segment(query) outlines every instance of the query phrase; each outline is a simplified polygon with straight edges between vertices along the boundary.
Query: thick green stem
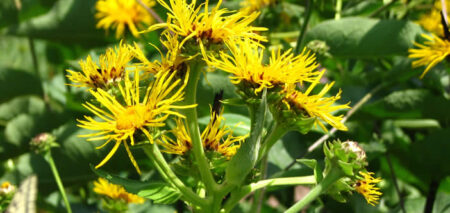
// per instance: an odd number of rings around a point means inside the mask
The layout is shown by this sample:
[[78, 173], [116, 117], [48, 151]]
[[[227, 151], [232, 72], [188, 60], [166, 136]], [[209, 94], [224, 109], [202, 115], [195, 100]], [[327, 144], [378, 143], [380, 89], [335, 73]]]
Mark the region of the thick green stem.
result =
[[[211, 193], [217, 190], [217, 185], [210, 170], [210, 167], [207, 159], [205, 155], [199, 128], [196, 108], [189, 108], [182, 111], [186, 118], [188, 130], [190, 136], [192, 141], [194, 157], [199, 169], [200, 175], [208, 193]], [[202, 72], [203, 63], [199, 62], [192, 62], [191, 64], [189, 78], [185, 90], [185, 97], [184, 104], [189, 105], [196, 104], [196, 99], [197, 87], [200, 76]]]
[[198, 206], [204, 207], [206, 204], [205, 200], [201, 198], [196, 194], [189, 188], [185, 186], [183, 182], [177, 177], [168, 164], [164, 158], [157, 145], [153, 144], [148, 146], [144, 146], [143, 149], [146, 154], [156, 165], [157, 170], [161, 173], [161, 175], [165, 180], [165, 181], [169, 183], [180, 191], [183, 196], [184, 200]]
[[66, 195], [64, 187], [62, 182], [60, 176], [53, 159], [51, 153], [50, 149], [45, 155], [45, 158], [49, 164], [54, 177], [57, 184], [58, 188], [60, 192], [66, 207], [66, 209], [68, 213], [72, 213], [71, 207]]
[[328, 174], [322, 181], [322, 182], [315, 186], [308, 194], [295, 204], [285, 211], [285, 213], [294, 213], [299, 212], [307, 205], [316, 199], [334, 183], [338, 180], [343, 177], [343, 175], [340, 169], [336, 167], [333, 167]]
[[303, 43], [302, 45], [305, 36], [308, 25], [310, 18], [313, 5], [313, 0], [306, 0], [306, 6], [305, 17], [297, 42], [294, 53], [298, 54], [299, 52], [300, 54], [300, 50], [303, 45]]
[[268, 154], [272, 146], [288, 131], [288, 128], [286, 128], [282, 125], [278, 125], [280, 124], [277, 122], [275, 122], [273, 127], [270, 129], [268, 134], [262, 144], [262, 147], [260, 151], [259, 158], [260, 159]]
[[278, 178], [264, 180], [244, 186], [240, 188], [233, 192], [229, 200], [225, 203], [224, 208], [224, 212], [230, 212], [239, 202], [243, 198], [250, 193], [263, 188], [268, 187], [280, 186], [297, 185], [309, 185], [316, 184], [315, 178], [312, 174], [311, 176], [296, 177]]
[[[265, 192], [265, 188], [262, 189], [255, 192], [253, 197], [253, 201], [250, 212], [252, 212], [259, 213], [261, 209], [262, 204]], [[265, 179], [267, 174], [268, 156], [266, 155], [263, 157], [262, 158], [260, 164], [260, 172], [261, 174], [259, 179], [257, 180]]]
[[335, 15], [334, 19], [337, 20], [339, 20], [341, 18], [342, 4], [342, 0], [337, 0], [335, 9], [336, 11], [335, 10]]

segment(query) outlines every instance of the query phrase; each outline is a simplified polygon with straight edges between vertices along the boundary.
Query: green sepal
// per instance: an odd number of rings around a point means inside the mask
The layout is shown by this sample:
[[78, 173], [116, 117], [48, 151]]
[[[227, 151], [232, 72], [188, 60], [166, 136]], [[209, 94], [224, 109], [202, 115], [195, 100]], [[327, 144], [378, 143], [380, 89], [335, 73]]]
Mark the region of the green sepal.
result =
[[350, 163], [344, 162], [340, 160], [338, 160], [338, 164], [343, 172], [344, 172], [345, 175], [350, 176], [354, 176], [353, 167], [354, 166]]
[[351, 193], [354, 189], [348, 183], [349, 179], [347, 178], [341, 178], [333, 184], [330, 187], [327, 191], [326, 193], [331, 196], [331, 197], [337, 201], [342, 203], [347, 202], [348, 198], [349, 198]]
[[127, 192], [131, 193], [136, 194], [141, 197], [152, 200], [156, 203], [165, 204], [170, 204], [176, 202], [181, 197], [181, 193], [176, 189], [172, 187], [168, 184], [163, 182], [154, 182], [156, 181], [148, 182], [144, 182], [120, 177], [116, 175], [109, 174], [108, 172], [102, 170], [96, 169], [91, 164], [91, 168], [94, 173], [103, 178], [114, 184], [120, 185], [120, 186], [124, 187]]
[[302, 134], [307, 134], [312, 128], [316, 120], [316, 118], [298, 118], [300, 119], [296, 119], [296, 120], [293, 124], [292, 129], [297, 131], [301, 133]]

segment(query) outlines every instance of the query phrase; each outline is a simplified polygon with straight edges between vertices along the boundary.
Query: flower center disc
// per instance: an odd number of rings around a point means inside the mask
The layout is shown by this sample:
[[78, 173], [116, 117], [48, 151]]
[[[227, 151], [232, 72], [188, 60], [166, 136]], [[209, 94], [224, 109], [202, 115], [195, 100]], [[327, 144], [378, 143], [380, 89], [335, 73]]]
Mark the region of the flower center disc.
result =
[[140, 128], [144, 125], [145, 121], [145, 117], [146, 107], [144, 106], [139, 105], [135, 106], [131, 106], [127, 107], [127, 109], [119, 115], [118, 115], [117, 119], [116, 128], [120, 130], [135, 129]]

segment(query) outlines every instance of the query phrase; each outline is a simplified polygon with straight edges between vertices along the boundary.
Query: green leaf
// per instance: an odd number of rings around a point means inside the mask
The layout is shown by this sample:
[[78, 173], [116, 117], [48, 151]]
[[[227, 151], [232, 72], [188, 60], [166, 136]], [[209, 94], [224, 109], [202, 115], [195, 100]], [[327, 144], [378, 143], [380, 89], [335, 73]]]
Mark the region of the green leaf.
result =
[[181, 193], [177, 190], [173, 188], [166, 183], [162, 182], [145, 182], [123, 178], [122, 177], [110, 174], [105, 171], [99, 169], [95, 169], [92, 165], [91, 167], [92, 171], [101, 177], [106, 179], [111, 183], [123, 186], [128, 192], [139, 195], [141, 197], [153, 200], [155, 203], [166, 204], [170, 204], [175, 202], [181, 197]]
[[0, 91], [2, 91], [0, 95], [0, 103], [21, 95], [37, 95], [42, 96], [43, 91], [41, 85], [39, 78], [32, 74], [24, 71], [10, 69], [4, 68], [0, 68]]
[[323, 178], [323, 171], [321, 167], [320, 167], [315, 159], [297, 159], [296, 161], [305, 165], [314, 170], [314, 175], [317, 183], [321, 182]]
[[33, 96], [22, 96], [0, 105], [0, 120], [4, 120], [6, 121], [12, 119], [18, 115], [23, 113], [28, 114], [39, 114], [44, 112], [45, 110], [45, 105], [44, 101], [40, 98]]
[[8, 28], [6, 33], [11, 35], [28, 36], [35, 38], [73, 43], [79, 43], [100, 46], [98, 45], [106, 44], [105, 39], [105, 32], [102, 31], [95, 28], [95, 21], [92, 9], [97, 1], [58, 0], [48, 13], [42, 15]]
[[338, 160], [338, 163], [341, 169], [345, 174], [345, 175], [350, 176], [354, 176], [353, 168], [353, 164], [351, 163], [344, 162], [340, 160]]
[[342, 57], [364, 58], [375, 57], [385, 57], [398, 54], [403, 55], [407, 53], [408, 48], [412, 47], [415, 39], [423, 30], [413, 22], [400, 20], [383, 20], [355, 17], [351, 17], [338, 20], [325, 21], [311, 28], [306, 35], [306, 43], [312, 40], [318, 40], [325, 41], [330, 48], [330, 53], [335, 56]]

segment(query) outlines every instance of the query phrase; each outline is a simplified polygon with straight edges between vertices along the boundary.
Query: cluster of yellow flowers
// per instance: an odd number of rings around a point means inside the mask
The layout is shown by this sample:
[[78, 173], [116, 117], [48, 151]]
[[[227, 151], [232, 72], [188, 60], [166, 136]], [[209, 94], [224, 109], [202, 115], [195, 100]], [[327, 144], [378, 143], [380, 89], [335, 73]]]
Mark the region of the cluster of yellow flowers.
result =
[[[99, 149], [113, 141], [114, 145], [109, 153], [95, 168], [99, 168], [109, 161], [121, 145], [125, 148], [132, 163], [140, 175], [141, 171], [129, 148], [141, 141], [148, 141], [160, 145], [166, 153], [183, 155], [191, 149], [192, 145], [191, 137], [185, 123], [185, 117], [180, 110], [197, 106], [194, 104], [184, 104], [185, 89], [194, 63], [209, 67], [209, 72], [218, 69], [229, 73], [231, 81], [240, 90], [245, 90], [255, 97], [259, 97], [264, 89], [281, 97], [277, 102], [294, 111], [299, 112], [299, 116], [315, 119], [315, 124], [326, 131], [326, 123], [344, 132], [348, 128], [341, 122], [342, 116], [333, 115], [334, 111], [349, 108], [348, 104], [342, 105], [334, 105], [340, 98], [340, 90], [335, 96], [325, 97], [334, 83], [326, 84], [318, 94], [314, 94], [315, 87], [319, 84], [324, 72], [319, 70], [314, 54], [305, 49], [298, 56], [290, 50], [283, 52], [277, 49], [271, 52], [268, 63], [264, 62], [265, 52], [263, 42], [268, 40], [260, 33], [268, 29], [261, 27], [254, 27], [250, 25], [260, 14], [253, 8], [235, 12], [220, 8], [221, 0], [211, 10], [208, 6], [208, 1], [197, 6], [195, 0], [188, 4], [186, 0], [171, 0], [167, 3], [162, 0], [156, 0], [168, 10], [167, 22], [154, 24], [142, 33], [163, 29], [161, 36], [161, 43], [167, 51], [166, 55], [160, 51], [161, 61], [149, 61], [138, 44], [129, 45], [123, 42], [117, 47], [106, 50], [106, 54], [99, 57], [99, 65], [88, 56], [86, 61], [80, 61], [81, 72], [68, 70], [68, 77], [75, 87], [87, 87], [94, 100], [82, 104], [96, 117], [88, 116], [78, 120], [80, 127], [96, 132], [80, 136], [90, 141], [105, 141]], [[152, 19], [145, 9], [134, 1], [118, 0], [100, 0], [97, 4], [99, 22], [97, 27], [116, 28], [116, 37], [123, 35], [126, 25], [134, 36], [140, 35], [137, 29], [138, 24], [151, 25]], [[210, 122], [200, 135], [204, 149], [215, 151], [230, 159], [248, 136], [234, 136], [231, 128], [223, 124], [223, 108], [213, 106]], [[106, 180], [100, 179], [96, 184], [97, 193], [108, 195], [123, 194], [120, 188], [115, 189], [116, 194], [101, 189], [110, 187]], [[168, 120], [173, 118], [177, 126], [170, 130], [162, 130]], [[142, 1], [148, 6], [152, 6], [154, 1]], [[275, 2], [265, 0], [263, 6]], [[310, 85], [305, 89], [301, 89], [306, 84]], [[372, 198], [370, 202], [378, 199]]]

